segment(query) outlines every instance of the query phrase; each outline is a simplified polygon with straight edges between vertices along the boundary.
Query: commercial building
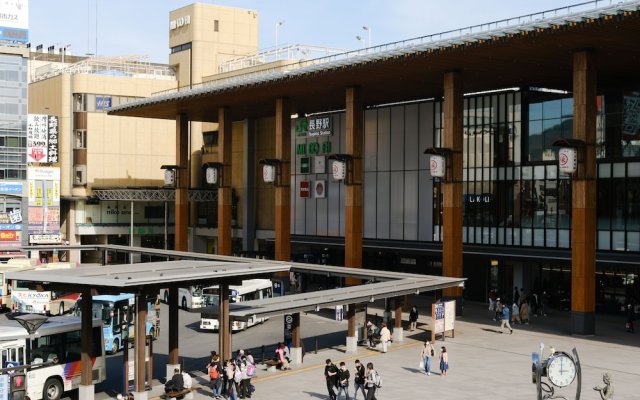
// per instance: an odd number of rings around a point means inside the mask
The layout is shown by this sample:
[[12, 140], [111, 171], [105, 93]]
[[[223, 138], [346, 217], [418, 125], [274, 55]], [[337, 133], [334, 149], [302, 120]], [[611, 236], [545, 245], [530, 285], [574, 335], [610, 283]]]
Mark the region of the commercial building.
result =
[[[511, 297], [514, 285], [555, 305], [571, 308], [574, 333], [593, 333], [595, 309], [613, 311], [639, 298], [637, 257], [640, 250], [640, 225], [636, 223], [638, 164], [636, 159], [639, 86], [632, 60], [640, 59], [640, 48], [634, 38], [640, 23], [639, 1], [628, 1], [602, 7], [596, 2], [521, 17], [299, 63], [295, 66], [241, 75], [114, 107], [110, 114], [174, 120], [176, 125], [176, 165], [183, 169], [190, 163], [186, 137], [189, 121], [218, 122], [215, 168], [219, 172], [216, 247], [219, 254], [260, 249], [283, 261], [306, 253], [308, 260], [321, 258], [350, 267], [379, 267], [470, 278], [465, 292], [449, 290], [443, 295], [483, 300], [492, 287]], [[556, 141], [564, 138], [564, 145], [578, 148], [578, 172], [566, 175], [559, 170]], [[175, 249], [188, 248], [187, 202], [176, 202]], [[448, 170], [444, 180], [432, 181], [424, 153], [427, 149], [445, 156]], [[246, 207], [238, 213], [242, 229], [232, 229], [232, 190], [256, 190], [239, 200]], [[262, 225], [275, 231], [273, 241], [233, 240]], [[276, 167], [275, 186], [262, 185], [258, 165], [261, 160]], [[334, 159], [346, 162], [345, 180], [336, 181], [328, 171]], [[176, 198], [186, 195], [184, 180], [176, 186]], [[236, 142], [238, 129], [246, 132], [240, 145]], [[243, 148], [241, 163], [233, 149]]]

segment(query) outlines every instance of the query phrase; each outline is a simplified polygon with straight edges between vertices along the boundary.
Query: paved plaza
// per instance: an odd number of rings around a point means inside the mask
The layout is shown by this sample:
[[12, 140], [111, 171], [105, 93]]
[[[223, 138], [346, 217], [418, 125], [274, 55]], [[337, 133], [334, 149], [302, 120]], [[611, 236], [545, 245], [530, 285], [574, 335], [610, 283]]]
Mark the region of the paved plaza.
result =
[[[303, 365], [290, 371], [267, 372], [263, 366], [258, 366], [258, 377], [253, 380], [256, 390], [252, 399], [288, 398], [293, 399], [328, 399], [323, 374], [324, 360], [329, 357], [337, 364], [344, 360], [351, 370], [357, 357], [364, 363], [371, 362], [385, 379], [377, 399], [409, 399], [419, 395], [427, 398], [468, 399], [536, 399], [535, 386], [531, 382], [531, 353], [538, 350], [540, 343], [544, 343], [548, 351], [549, 347], [569, 352], [575, 346], [580, 358], [583, 374], [583, 385], [581, 399], [600, 399], [599, 394], [591, 388], [602, 383], [602, 373], [607, 372], [612, 376], [615, 389], [615, 399], [640, 399], [640, 334], [625, 333], [623, 317], [597, 315], [597, 332], [596, 336], [578, 337], [569, 335], [570, 313], [552, 310], [548, 317], [533, 317], [530, 325], [514, 325], [514, 334], [499, 334], [499, 323], [491, 320], [485, 306], [477, 303], [466, 304], [464, 315], [456, 321], [455, 338], [447, 338], [445, 342], [437, 341], [436, 348], [446, 345], [450, 360], [449, 376], [441, 377], [438, 371], [427, 377], [418, 369], [421, 345], [426, 338], [430, 316], [424, 316], [427, 307], [420, 307], [423, 312], [418, 330], [406, 333], [403, 343], [394, 343], [386, 354], [360, 346], [357, 354], [346, 354], [342, 345], [305, 354]], [[195, 393], [194, 399], [211, 398], [211, 392], [206, 387]], [[197, 383], [205, 386], [208, 381], [203, 372], [195, 374]], [[558, 392], [572, 399], [575, 392], [575, 385], [566, 390]], [[159, 383], [150, 394], [150, 399], [161, 393], [162, 387]]]

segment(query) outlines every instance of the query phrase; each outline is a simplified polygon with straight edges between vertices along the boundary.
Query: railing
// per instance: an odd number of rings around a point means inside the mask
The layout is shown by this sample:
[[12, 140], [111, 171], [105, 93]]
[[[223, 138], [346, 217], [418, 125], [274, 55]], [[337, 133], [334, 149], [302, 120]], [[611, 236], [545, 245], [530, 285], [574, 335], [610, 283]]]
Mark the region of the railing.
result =
[[[596, 0], [530, 14], [438, 33], [341, 53], [313, 59], [295, 61], [285, 65], [280, 65], [232, 77], [225, 77], [202, 83], [154, 93], [153, 96], [165, 95], [185, 90], [189, 90], [226, 83], [230, 85], [234, 84], [241, 85], [256, 77], [267, 77], [271, 74], [278, 74], [281, 78], [296, 69], [349, 60], [356, 57], [361, 57], [399, 50], [405, 50], [420, 46], [432, 44], [436, 47], [438, 43], [449, 44], [457, 39], [463, 40], [459, 43], [481, 39], [484, 32], [488, 38], [492, 36], [504, 36], [510, 28], [514, 28], [514, 34], [526, 26], [531, 30], [536, 27], [545, 28], [554, 25], [562, 25], [572, 21], [570, 17], [575, 16], [575, 21], [591, 18], [597, 18], [604, 14], [617, 14], [621, 8], [627, 6], [640, 7], [640, 0], [624, 0], [620, 1], [608, 0]], [[593, 15], [587, 12], [594, 11]], [[610, 6], [608, 10], [606, 6]]]
[[276, 48], [269, 48], [247, 56], [231, 60], [220, 65], [218, 69], [220, 73], [224, 73], [255, 66], [267, 64], [273, 62], [282, 61], [301, 60], [319, 58], [336, 54], [344, 53], [346, 49], [341, 49], [317, 46], [301, 45], [288, 45]]

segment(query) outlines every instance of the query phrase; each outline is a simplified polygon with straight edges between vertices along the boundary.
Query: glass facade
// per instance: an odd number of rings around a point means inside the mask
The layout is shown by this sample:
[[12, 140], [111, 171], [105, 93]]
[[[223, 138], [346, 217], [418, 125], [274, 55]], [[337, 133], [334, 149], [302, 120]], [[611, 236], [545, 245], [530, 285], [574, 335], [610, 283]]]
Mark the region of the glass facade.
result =
[[0, 180], [26, 180], [26, 136], [27, 112], [27, 59], [19, 55], [0, 54]]

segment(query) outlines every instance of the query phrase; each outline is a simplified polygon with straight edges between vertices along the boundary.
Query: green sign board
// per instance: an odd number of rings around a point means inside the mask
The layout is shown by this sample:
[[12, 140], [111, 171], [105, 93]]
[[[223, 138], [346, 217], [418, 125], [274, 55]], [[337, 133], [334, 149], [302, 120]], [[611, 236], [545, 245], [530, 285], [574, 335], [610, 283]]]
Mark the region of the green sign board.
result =
[[310, 157], [302, 157], [300, 160], [300, 173], [305, 174], [309, 174], [310, 172]]

